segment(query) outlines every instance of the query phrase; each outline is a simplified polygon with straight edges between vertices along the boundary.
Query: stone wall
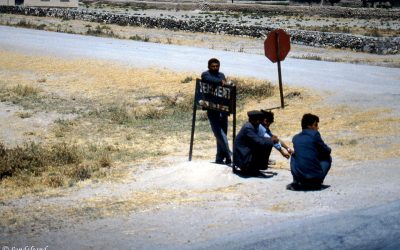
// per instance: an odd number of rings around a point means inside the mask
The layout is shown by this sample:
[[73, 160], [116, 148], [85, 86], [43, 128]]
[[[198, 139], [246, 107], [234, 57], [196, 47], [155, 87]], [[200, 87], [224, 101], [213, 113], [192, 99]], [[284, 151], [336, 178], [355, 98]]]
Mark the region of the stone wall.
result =
[[270, 15], [288, 15], [311, 16], [329, 17], [340, 18], [344, 18], [375, 19], [387, 18], [397, 20], [395, 19], [400, 19], [400, 10], [396, 8], [391, 9], [373, 8], [345, 8], [326, 6], [315, 6], [315, 5], [311, 7], [303, 5], [295, 6], [289, 6], [281, 7], [283, 6], [265, 5], [256, 4], [250, 5], [228, 5], [217, 4], [213, 5], [209, 5], [211, 10], [226, 11], [239, 11], [243, 13], [267, 13]]
[[[196, 32], [205, 32], [253, 37], [264, 37], [272, 28], [268, 27], [237, 25], [222, 23], [186, 20], [179, 20], [162, 18], [142, 17], [123, 14], [102, 13], [86, 10], [57, 9], [53, 8], [35, 8], [8, 6], [0, 6], [0, 13], [6, 13], [37, 16], [45, 16], [61, 18], [65, 20], [81, 20], [95, 22], [99, 23], [137, 26], [149, 28], [158, 28]], [[400, 53], [400, 37], [376, 37], [358, 36], [349, 34], [296, 30], [287, 30], [291, 37], [291, 43], [319, 47], [329, 47], [345, 49], [350, 49], [355, 51], [379, 54], [395, 54]]]

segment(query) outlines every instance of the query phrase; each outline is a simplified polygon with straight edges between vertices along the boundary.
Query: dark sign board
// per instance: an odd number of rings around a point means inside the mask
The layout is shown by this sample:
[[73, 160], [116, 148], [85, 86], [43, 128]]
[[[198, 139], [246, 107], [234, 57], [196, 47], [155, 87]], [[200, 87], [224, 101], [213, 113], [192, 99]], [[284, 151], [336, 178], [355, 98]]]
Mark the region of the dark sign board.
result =
[[211, 109], [216, 110], [230, 114], [234, 113], [234, 109], [236, 96], [236, 90], [235, 86], [228, 85], [222, 86], [215, 86], [212, 84], [205, 82], [203, 82], [199, 79], [196, 80], [195, 103], [198, 108], [206, 109]]

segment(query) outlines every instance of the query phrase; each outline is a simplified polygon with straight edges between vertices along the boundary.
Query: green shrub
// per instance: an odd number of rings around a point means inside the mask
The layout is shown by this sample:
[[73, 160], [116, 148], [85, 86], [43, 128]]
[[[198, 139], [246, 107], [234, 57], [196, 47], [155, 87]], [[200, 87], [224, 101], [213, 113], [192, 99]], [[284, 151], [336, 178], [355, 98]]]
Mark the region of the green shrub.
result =
[[112, 162], [111, 158], [109, 154], [103, 154], [100, 158], [98, 163], [101, 168], [108, 168], [112, 166]]
[[45, 30], [43, 29], [48, 25], [44, 24], [41, 24], [37, 26], [37, 29], [41, 30]]
[[113, 37], [115, 36], [113, 32], [110, 27], [103, 25], [102, 26], [98, 25], [97, 25], [95, 29], [91, 29], [90, 26], [86, 32], [87, 35], [100, 36], [109, 36]]
[[50, 150], [51, 154], [51, 159], [52, 163], [58, 166], [66, 165], [71, 164], [79, 164], [82, 160], [82, 158], [77, 146], [73, 145], [68, 145], [67, 143], [63, 142], [64, 143], [57, 144], [52, 146]]
[[65, 183], [62, 174], [58, 173], [50, 173], [48, 176], [44, 177], [43, 182], [45, 185], [54, 188], [56, 188], [64, 186]]
[[0, 180], [6, 176], [12, 176], [19, 172], [32, 173], [37, 176], [49, 162], [49, 156], [47, 151], [39, 144], [33, 142], [27, 143], [22, 147], [18, 146], [12, 149], [8, 149], [0, 142]]
[[381, 37], [382, 36], [378, 28], [374, 27], [376, 28], [371, 29], [370, 31], [365, 33], [366, 36], [379, 37]]
[[131, 118], [127, 110], [124, 106], [117, 106], [119, 107], [113, 106], [115, 107], [110, 107], [108, 110], [108, 112], [110, 116], [111, 121], [112, 121], [118, 124], [125, 124], [130, 122], [131, 120]]
[[39, 89], [36, 88], [31, 86], [23, 85], [18, 84], [17, 86], [11, 89], [11, 91], [15, 93], [17, 95], [23, 97], [35, 96], [39, 93]]
[[189, 76], [186, 77], [186, 78], [181, 81], [181, 83], [190, 83], [193, 79], [193, 77]]
[[171, 109], [173, 113], [174, 112], [188, 112], [192, 110], [194, 98], [192, 97], [184, 96], [177, 94], [179, 95], [171, 96], [163, 96], [163, 103], [167, 109]]
[[23, 119], [32, 117], [32, 113], [28, 112], [17, 112], [16, 115], [21, 118]]
[[22, 146], [18, 146], [14, 148], [7, 149], [4, 144], [0, 143], [0, 180], [7, 176], [12, 176], [20, 174], [25, 174], [39, 176], [48, 166], [62, 166], [72, 164], [79, 164], [82, 160], [82, 156], [76, 146], [64, 143], [56, 144], [50, 147], [45, 147], [34, 142], [26, 143]]
[[135, 112], [135, 118], [138, 119], [159, 119], [163, 118], [166, 114], [167, 113], [165, 109], [157, 107], [151, 106], [150, 106], [145, 109], [140, 111], [141, 112]]
[[149, 36], [145, 35], [144, 37], [142, 37], [136, 34], [134, 36], [130, 36], [129, 39], [131, 40], [140, 41], [149, 42], [150, 40]]
[[78, 165], [73, 165], [69, 170], [67, 173], [67, 176], [76, 181], [82, 181], [88, 179], [90, 179], [92, 175], [92, 169], [89, 165], [85, 164], [80, 164]]
[[126, 105], [116, 105], [107, 108], [103, 108], [95, 110], [92, 110], [86, 114], [86, 116], [93, 117], [99, 119], [105, 119], [109, 120], [114, 123], [121, 124], [125, 124], [130, 123], [133, 119], [133, 117], [131, 116], [127, 110]]
[[237, 88], [237, 98], [238, 100], [242, 100], [250, 98], [257, 98], [255, 99], [269, 97], [273, 95], [274, 93], [274, 86], [269, 82], [268, 82], [264, 84], [253, 84], [255, 83], [246, 84], [240, 81], [236, 84]]

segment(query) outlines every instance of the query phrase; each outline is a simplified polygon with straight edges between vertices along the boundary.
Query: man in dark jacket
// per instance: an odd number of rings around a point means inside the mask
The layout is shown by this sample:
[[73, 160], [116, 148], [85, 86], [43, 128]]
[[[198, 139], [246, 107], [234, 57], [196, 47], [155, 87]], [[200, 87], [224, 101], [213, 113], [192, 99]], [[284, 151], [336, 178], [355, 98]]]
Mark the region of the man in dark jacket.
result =
[[[227, 137], [228, 123], [228, 119], [227, 114], [214, 110], [209, 109], [207, 112], [207, 116], [210, 123], [211, 128], [216, 139], [217, 149], [216, 158], [215, 162], [219, 164], [225, 164], [230, 165], [232, 161], [231, 158], [231, 151], [230, 151]], [[226, 85], [226, 80], [225, 75], [221, 72], [219, 72], [220, 64], [219, 60], [215, 58], [211, 58], [208, 62], [208, 71], [203, 72], [201, 76], [201, 81], [206, 82], [212, 84], [214, 87]]]
[[258, 134], [258, 130], [260, 123], [264, 116], [261, 111], [249, 111], [248, 113], [249, 121], [243, 125], [243, 126], [236, 137], [234, 143], [234, 150], [233, 154], [234, 164], [233, 171], [240, 171], [245, 174], [252, 175], [256, 175], [260, 174], [259, 170], [266, 169], [273, 144], [279, 142], [278, 138], [274, 135], [270, 138], [263, 137]]
[[319, 190], [331, 166], [332, 161], [331, 156], [331, 148], [324, 143], [318, 130], [319, 117], [312, 114], [304, 114], [301, 123], [302, 127], [302, 131], [293, 137], [294, 153], [291, 158], [291, 172], [293, 176], [293, 182], [287, 186], [287, 189], [292, 190]]

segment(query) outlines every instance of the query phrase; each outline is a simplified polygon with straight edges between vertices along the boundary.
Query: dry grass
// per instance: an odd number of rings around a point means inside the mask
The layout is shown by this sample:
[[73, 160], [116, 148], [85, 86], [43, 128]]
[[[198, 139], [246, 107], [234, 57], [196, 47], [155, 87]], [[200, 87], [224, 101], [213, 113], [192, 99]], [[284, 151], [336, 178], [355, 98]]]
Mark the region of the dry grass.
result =
[[298, 204], [296, 204], [293, 202], [285, 201], [287, 202], [282, 202], [274, 204], [267, 208], [265, 209], [268, 211], [283, 213], [287, 213], [293, 211], [294, 206], [295, 207], [298, 208]]
[[[138, 69], [101, 61], [85, 60], [75, 60], [38, 56], [31, 56], [0, 50], [0, 79], [2, 86], [0, 93], [2, 101], [25, 107], [25, 112], [35, 117], [36, 112], [53, 112], [74, 115], [69, 119], [54, 119], [37, 138], [44, 146], [56, 145], [64, 142], [69, 146], [77, 147], [82, 158], [79, 164], [66, 164], [67, 168], [61, 171], [53, 164], [35, 176], [26, 174], [3, 179], [0, 184], [1, 192], [0, 200], [4, 201], [27, 194], [44, 195], [58, 191], [70, 185], [70, 179], [74, 180], [73, 185], [80, 185], [81, 180], [88, 178], [95, 180], [105, 178], [124, 178], [128, 167], [133, 172], [145, 163], [149, 166], [161, 165], [164, 156], [187, 156], [190, 133], [192, 96], [194, 89], [194, 81], [200, 73], [186, 72], [181, 73], [157, 69]], [[284, 109], [275, 109], [275, 122], [272, 126], [272, 130], [289, 144], [293, 135], [300, 131], [300, 118], [306, 112], [311, 112], [320, 116], [320, 130], [324, 139], [333, 149], [334, 158], [358, 161], [396, 157], [400, 155], [398, 141], [400, 118], [386, 109], [378, 109], [363, 110], [347, 106], [324, 105], [324, 94], [313, 92], [307, 89], [295, 88], [285, 88], [284, 95], [292, 95], [284, 101], [289, 105]], [[147, 208], [174, 201], [194, 201], [200, 197], [190, 198], [182, 197], [180, 193], [151, 191], [150, 193], [134, 193], [130, 196], [118, 197], [105, 197], [89, 200], [71, 213], [77, 214], [81, 211], [94, 211], [102, 216], [106, 216], [115, 210], [128, 212]], [[279, 106], [279, 95], [274, 86], [266, 87], [272, 83], [261, 80], [237, 78], [242, 94], [237, 116], [237, 132], [247, 119], [246, 112], [252, 109], [267, 109]], [[204, 112], [199, 112], [195, 139], [194, 158], [211, 159], [214, 154], [214, 140], [207, 121], [204, 117]], [[216, 193], [233, 192], [237, 187], [215, 190]], [[287, 161], [278, 161], [276, 168], [288, 168]], [[30, 118], [20, 119], [18, 123], [28, 123]], [[105, 201], [110, 201], [111, 206], [100, 205]], [[8, 130], [12, 131], [15, 124], [9, 124]], [[269, 92], [269, 98], [262, 97], [265, 92]], [[384, 123], [385, 130], [380, 129]]]
[[[321, 134], [326, 143], [330, 145], [333, 149], [333, 156], [339, 158], [346, 160], [358, 161], [393, 158], [400, 156], [400, 144], [398, 138], [400, 134], [400, 118], [389, 109], [375, 108], [368, 110], [342, 105], [334, 106], [321, 105], [319, 97], [307, 95], [307, 90], [300, 92], [307, 96], [300, 100], [303, 104], [307, 103], [308, 108], [307, 112], [317, 114], [320, 118], [320, 123], [319, 125]], [[299, 112], [298, 108], [291, 105], [283, 110], [275, 110], [276, 122], [272, 126], [274, 132], [284, 138], [290, 139], [295, 134], [294, 131], [300, 131], [300, 123], [301, 117], [306, 110]], [[381, 129], [383, 125], [386, 129]]]

